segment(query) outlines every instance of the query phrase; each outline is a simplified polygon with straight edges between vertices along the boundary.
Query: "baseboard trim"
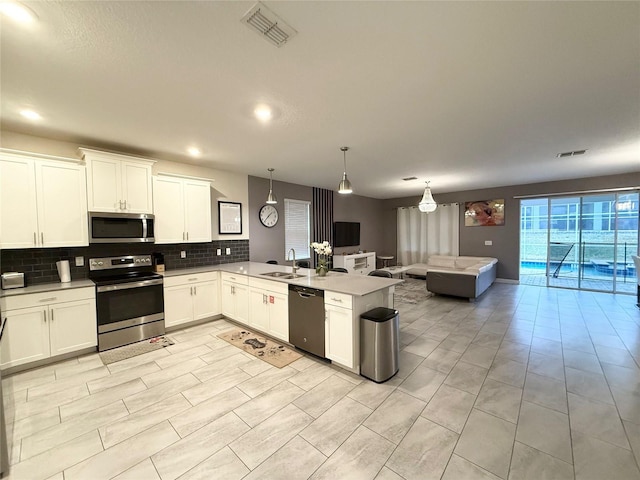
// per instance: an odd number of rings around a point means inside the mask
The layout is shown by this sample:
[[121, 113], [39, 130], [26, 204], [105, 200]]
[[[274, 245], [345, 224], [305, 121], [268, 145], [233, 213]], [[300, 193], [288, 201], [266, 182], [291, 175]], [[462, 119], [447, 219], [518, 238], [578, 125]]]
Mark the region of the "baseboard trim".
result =
[[500, 278], [496, 278], [495, 281], [497, 283], [502, 283], [519, 285], [520, 284], [519, 280], [508, 279]]

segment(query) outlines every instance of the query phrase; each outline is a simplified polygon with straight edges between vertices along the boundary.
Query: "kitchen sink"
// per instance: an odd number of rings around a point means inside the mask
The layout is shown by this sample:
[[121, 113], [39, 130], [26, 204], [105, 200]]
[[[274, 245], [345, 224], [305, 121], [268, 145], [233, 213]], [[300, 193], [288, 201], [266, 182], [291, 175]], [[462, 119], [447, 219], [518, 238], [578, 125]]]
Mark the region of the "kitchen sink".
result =
[[299, 274], [284, 272], [268, 272], [270, 273], [265, 273], [261, 274], [261, 275], [273, 277], [275, 278], [290, 279], [298, 278], [304, 276]]

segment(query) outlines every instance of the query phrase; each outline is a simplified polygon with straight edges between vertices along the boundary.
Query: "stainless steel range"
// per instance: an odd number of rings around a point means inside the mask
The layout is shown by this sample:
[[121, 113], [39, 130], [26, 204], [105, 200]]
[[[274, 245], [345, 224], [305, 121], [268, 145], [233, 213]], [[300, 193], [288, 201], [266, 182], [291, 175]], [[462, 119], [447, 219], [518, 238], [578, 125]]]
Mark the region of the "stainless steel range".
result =
[[118, 257], [96, 258], [89, 260], [90, 271], [89, 276], [96, 285], [96, 299], [98, 334], [98, 350], [102, 351], [165, 334], [163, 291], [163, 277], [153, 272], [151, 255], [131, 255]]

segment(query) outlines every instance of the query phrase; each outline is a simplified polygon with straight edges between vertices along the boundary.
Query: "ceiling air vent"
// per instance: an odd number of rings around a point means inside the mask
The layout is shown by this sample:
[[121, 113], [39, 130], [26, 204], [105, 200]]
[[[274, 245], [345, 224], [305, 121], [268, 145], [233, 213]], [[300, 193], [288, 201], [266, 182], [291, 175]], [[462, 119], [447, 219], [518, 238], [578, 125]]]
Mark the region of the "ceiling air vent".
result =
[[417, 179], [417, 177], [413, 176], [412, 177], [408, 177], [401, 179], [404, 181], [418, 180]]
[[262, 3], [257, 3], [242, 17], [242, 21], [262, 37], [277, 47], [279, 47], [288, 42], [288, 40], [297, 34], [297, 31], [290, 26]]
[[557, 158], [561, 158], [574, 156], [586, 154], [587, 150], [575, 150], [577, 151], [572, 151], [560, 153], [556, 154]]

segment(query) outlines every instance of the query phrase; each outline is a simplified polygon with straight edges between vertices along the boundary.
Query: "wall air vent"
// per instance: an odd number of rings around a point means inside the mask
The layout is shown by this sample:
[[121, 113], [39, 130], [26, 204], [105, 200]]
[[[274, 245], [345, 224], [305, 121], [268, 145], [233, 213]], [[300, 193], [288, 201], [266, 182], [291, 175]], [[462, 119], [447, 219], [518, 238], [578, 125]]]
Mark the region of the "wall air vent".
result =
[[262, 37], [277, 47], [281, 46], [288, 42], [291, 38], [297, 34], [297, 31], [290, 26], [263, 4], [259, 2], [255, 5], [242, 17], [241, 21]]
[[560, 153], [556, 154], [557, 158], [561, 158], [574, 156], [586, 154], [587, 150], [575, 150], [577, 151], [572, 151]]
[[410, 177], [402, 178], [403, 181], [408, 181], [417, 180], [417, 177], [414, 176]]

